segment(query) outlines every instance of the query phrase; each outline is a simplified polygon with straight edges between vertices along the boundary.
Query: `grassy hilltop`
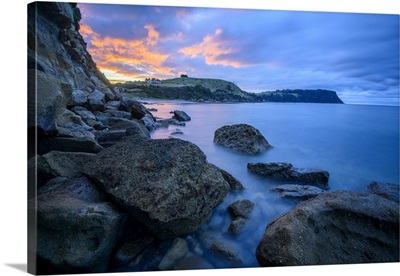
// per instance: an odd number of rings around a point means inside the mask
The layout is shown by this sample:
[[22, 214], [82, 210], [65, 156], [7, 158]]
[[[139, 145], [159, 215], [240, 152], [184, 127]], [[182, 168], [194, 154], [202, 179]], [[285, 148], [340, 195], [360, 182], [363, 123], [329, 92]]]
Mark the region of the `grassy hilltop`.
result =
[[190, 86], [195, 87], [196, 85], [200, 85], [208, 89], [212, 92], [219, 90], [228, 91], [235, 95], [243, 95], [244, 91], [241, 90], [237, 85], [232, 82], [227, 81], [220, 79], [198, 78], [180, 77], [182, 78], [177, 78], [169, 79], [162, 81], [162, 85], [173, 87], [179, 87]]

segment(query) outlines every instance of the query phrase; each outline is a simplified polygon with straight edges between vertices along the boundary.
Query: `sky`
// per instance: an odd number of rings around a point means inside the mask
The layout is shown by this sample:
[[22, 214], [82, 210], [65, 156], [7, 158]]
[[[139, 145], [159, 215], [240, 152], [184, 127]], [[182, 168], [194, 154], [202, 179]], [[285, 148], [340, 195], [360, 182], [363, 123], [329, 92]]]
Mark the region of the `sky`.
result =
[[258, 92], [282, 89], [325, 89], [334, 90], [345, 103], [368, 104], [399, 105], [399, 15], [384, 14], [263, 10], [230, 8], [203, 8], [133, 5], [86, 4], [78, 4], [82, 14], [80, 32], [87, 43], [87, 47], [98, 67], [112, 82], [134, 81], [149, 78], [167, 79], [186, 74], [190, 77], [222, 79], [233, 82], [246, 92]]

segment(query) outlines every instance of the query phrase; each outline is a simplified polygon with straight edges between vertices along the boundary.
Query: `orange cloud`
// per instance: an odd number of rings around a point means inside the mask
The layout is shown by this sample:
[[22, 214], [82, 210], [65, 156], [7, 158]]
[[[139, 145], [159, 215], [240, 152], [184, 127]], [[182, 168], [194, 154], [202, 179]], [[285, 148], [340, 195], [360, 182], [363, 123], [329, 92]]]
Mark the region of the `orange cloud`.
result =
[[159, 33], [156, 31], [154, 26], [150, 24], [148, 26], [147, 24], [144, 28], [148, 30], [147, 44], [151, 46], [153, 46], [157, 44], [159, 37]]
[[88, 50], [99, 69], [104, 71], [105, 75], [109, 77], [118, 73], [119, 77], [126, 76], [126, 80], [144, 78], [153, 75], [173, 75], [170, 68], [162, 66], [165, 61], [169, 55], [160, 53], [153, 47], [157, 44], [159, 38], [159, 34], [152, 25], [146, 25], [144, 28], [148, 30], [148, 35], [146, 38], [134, 40], [128, 40], [117, 38], [113, 38], [108, 36], [104, 37], [93, 31], [88, 25], [82, 24], [79, 31], [83, 37], [88, 42]]
[[222, 29], [217, 29], [213, 35], [208, 35], [204, 37], [202, 42], [193, 45], [182, 49], [178, 51], [193, 58], [199, 56], [199, 55], [204, 57], [207, 65], [218, 65], [231, 66], [237, 68], [243, 65], [239, 62], [228, 58], [223, 56], [225, 55], [237, 52], [237, 49], [227, 47], [228, 41], [221, 39]]

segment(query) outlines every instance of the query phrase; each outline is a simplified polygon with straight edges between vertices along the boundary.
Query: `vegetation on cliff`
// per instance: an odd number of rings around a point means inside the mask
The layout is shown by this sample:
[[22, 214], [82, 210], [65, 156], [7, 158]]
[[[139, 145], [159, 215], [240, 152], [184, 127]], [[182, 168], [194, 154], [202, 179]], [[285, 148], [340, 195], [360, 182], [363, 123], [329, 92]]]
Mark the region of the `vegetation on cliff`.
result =
[[291, 89], [271, 91], [259, 93], [250, 93], [242, 90], [234, 83], [219, 79], [197, 78], [192, 78], [185, 75], [185, 77], [169, 79], [155, 82], [128, 82], [115, 84], [115, 87], [121, 91], [129, 93], [140, 98], [149, 98], [173, 100], [183, 100], [199, 102], [294, 102], [317, 103], [343, 103], [334, 91], [319, 89], [315, 90], [309, 89], [303, 90], [299, 89], [289, 90]]

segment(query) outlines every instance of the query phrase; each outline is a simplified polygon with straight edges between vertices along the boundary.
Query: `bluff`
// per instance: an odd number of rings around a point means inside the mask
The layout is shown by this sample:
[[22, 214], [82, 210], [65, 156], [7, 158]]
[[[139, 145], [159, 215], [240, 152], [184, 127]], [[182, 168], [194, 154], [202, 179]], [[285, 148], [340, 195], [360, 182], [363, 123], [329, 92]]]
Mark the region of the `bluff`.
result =
[[174, 100], [184, 100], [198, 102], [284, 102], [307, 103], [343, 103], [335, 91], [320, 89], [290, 89], [271, 91], [256, 93], [247, 92], [243, 90], [235, 84], [226, 80], [205, 78], [182, 77], [178, 78], [168, 79], [153, 83], [148, 83], [128, 82], [114, 84], [118, 90], [126, 92], [140, 98], [152, 98]]

